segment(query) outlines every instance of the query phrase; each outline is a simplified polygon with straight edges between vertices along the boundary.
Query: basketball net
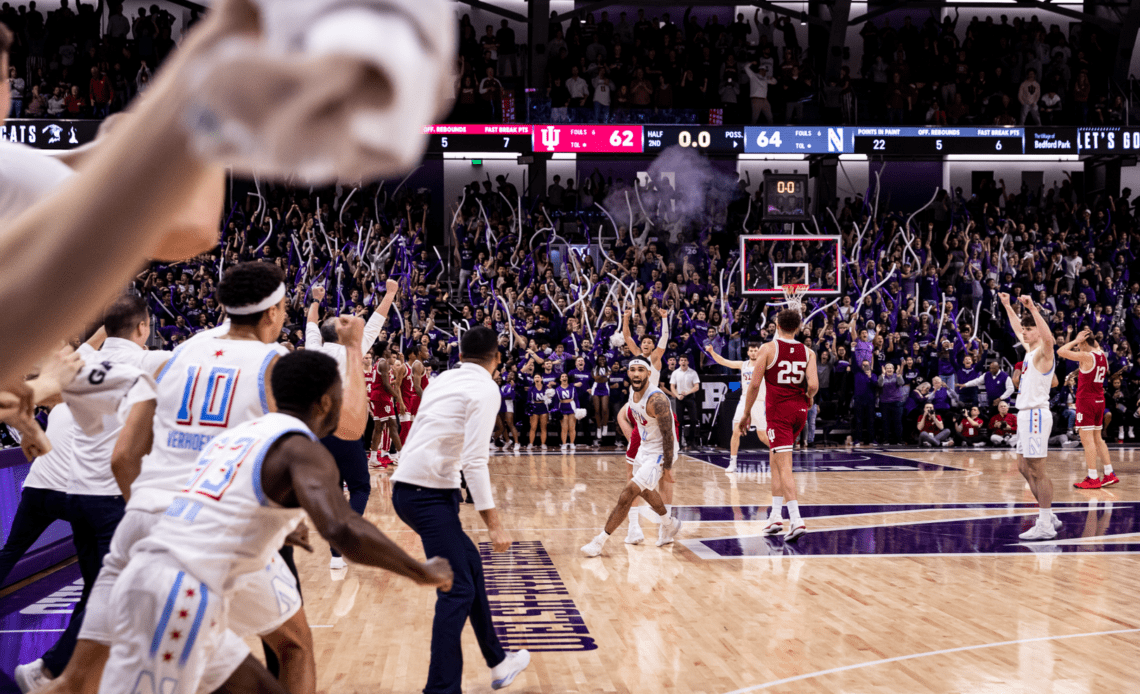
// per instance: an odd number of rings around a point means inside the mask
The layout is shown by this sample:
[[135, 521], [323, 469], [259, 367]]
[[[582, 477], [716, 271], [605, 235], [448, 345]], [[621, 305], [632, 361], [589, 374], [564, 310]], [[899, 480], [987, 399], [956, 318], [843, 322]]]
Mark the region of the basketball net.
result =
[[799, 311], [802, 315], [803, 309], [803, 300], [809, 288], [809, 284], [796, 283], [782, 284], [782, 289], [785, 300], [786, 307]]

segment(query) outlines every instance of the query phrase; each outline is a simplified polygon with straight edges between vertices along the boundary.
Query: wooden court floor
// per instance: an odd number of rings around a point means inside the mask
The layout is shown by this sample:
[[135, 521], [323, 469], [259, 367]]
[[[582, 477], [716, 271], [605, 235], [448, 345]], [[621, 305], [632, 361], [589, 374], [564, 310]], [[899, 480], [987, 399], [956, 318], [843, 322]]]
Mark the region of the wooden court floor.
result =
[[[496, 500], [517, 545], [512, 558], [488, 564], [488, 581], [508, 647], [531, 647], [533, 665], [508, 690], [518, 692], [820, 692], [1107, 693], [1140, 691], [1140, 450], [1113, 450], [1119, 486], [1090, 492], [1071, 487], [1085, 475], [1081, 450], [1055, 451], [1048, 462], [1063, 528], [1054, 542], [1030, 548], [1016, 539], [1037, 514], [1012, 452], [950, 450], [879, 453], [859, 449], [799, 454], [796, 477], [809, 533], [793, 546], [758, 536], [770, 499], [765, 453], [741, 453], [742, 473], [724, 474], [725, 456], [688, 454], [676, 465], [676, 514], [687, 521], [676, 545], [655, 547], [656, 525], [642, 519], [647, 543], [626, 546], [623, 527], [608, 543], [602, 558], [586, 559], [578, 549], [597, 533], [627, 477], [624, 456], [610, 451], [492, 456], [491, 467]], [[356, 565], [335, 574], [328, 569], [327, 544], [312, 554], [297, 553], [307, 611], [316, 643], [320, 692], [419, 692], [426, 680], [434, 593], [388, 574]], [[414, 555], [423, 556], [417, 537], [394, 516], [388, 472], [376, 471], [367, 517]], [[469, 628], [464, 640], [465, 692], [490, 692], [489, 675]], [[473, 506], [465, 506], [461, 515], [475, 542], [488, 540]]]

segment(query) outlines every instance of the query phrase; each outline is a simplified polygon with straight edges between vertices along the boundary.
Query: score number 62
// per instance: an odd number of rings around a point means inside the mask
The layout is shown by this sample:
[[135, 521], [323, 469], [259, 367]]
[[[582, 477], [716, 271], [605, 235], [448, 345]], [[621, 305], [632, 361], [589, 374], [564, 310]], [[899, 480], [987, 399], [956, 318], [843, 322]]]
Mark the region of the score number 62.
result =
[[614, 130], [609, 137], [609, 144], [613, 147], [633, 147], [634, 132], [631, 130]]

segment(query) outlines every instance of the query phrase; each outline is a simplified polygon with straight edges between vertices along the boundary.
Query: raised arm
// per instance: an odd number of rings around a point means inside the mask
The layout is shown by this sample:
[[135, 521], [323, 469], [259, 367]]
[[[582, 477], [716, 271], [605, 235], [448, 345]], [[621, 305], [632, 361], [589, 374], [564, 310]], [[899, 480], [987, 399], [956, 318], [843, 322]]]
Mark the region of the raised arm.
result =
[[705, 346], [705, 350], [716, 363], [726, 368], [735, 369], [743, 369], [744, 361], [733, 361], [724, 359], [723, 357], [715, 352], [711, 343]]
[[1081, 370], [1085, 371], [1087, 367], [1091, 368], [1095, 361], [1094, 357], [1088, 353], [1078, 351], [1074, 349], [1076, 345], [1084, 341], [1091, 335], [1091, 331], [1087, 328], [1080, 331], [1074, 340], [1058, 348], [1057, 355], [1068, 360], [1078, 362]]
[[314, 349], [323, 346], [323, 340], [320, 333], [319, 325], [320, 303], [325, 296], [325, 288], [319, 285], [314, 285], [311, 289], [313, 300], [307, 311], [305, 335], [305, 343], [307, 348]]
[[386, 292], [378, 308], [369, 319], [365, 326], [361, 344], [361, 354], [365, 354], [371, 349], [384, 325], [390, 309], [399, 289], [399, 282], [389, 278], [386, 282]]
[[341, 316], [336, 319], [336, 328], [339, 341], [346, 348], [346, 380], [344, 384], [343, 403], [338, 427], [335, 434], [344, 440], [355, 440], [363, 436], [367, 423], [369, 412], [368, 395], [364, 378], [363, 352], [360, 347], [363, 338], [364, 322], [360, 317]]
[[1008, 293], [1000, 292], [998, 295], [1009, 319], [1011, 328], [1019, 343], [1025, 345], [1023, 337], [1023, 332], [1020, 323], [1020, 318], [1010, 304], [1010, 297]]
[[1053, 357], [1053, 351], [1055, 344], [1055, 339], [1051, 328], [1039, 311], [1037, 307], [1030, 296], [1020, 296], [1020, 303], [1027, 309], [1033, 318], [1042, 343], [1049, 356], [1049, 363], [1052, 363]]
[[627, 309], [624, 314], [623, 319], [622, 334], [625, 340], [627, 346], [633, 355], [640, 355], [640, 347], [633, 339], [631, 335], [630, 325], [630, 321], [632, 313], [632, 309]]

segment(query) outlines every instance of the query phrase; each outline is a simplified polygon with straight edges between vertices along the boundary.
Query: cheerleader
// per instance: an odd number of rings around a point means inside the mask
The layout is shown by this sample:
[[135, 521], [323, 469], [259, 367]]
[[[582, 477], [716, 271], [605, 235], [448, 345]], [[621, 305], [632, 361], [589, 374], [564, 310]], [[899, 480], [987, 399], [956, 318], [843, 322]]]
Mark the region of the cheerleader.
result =
[[503, 450], [507, 450], [508, 446], [513, 439], [513, 451], [520, 451], [519, 434], [514, 422], [515, 376], [514, 372], [508, 372], [504, 381], [500, 376], [500, 387], [501, 401], [498, 425], [504, 439]]
[[593, 384], [591, 391], [591, 398], [598, 429], [594, 447], [599, 447], [604, 436], [608, 435], [608, 425], [610, 409], [609, 397], [610, 393], [609, 386], [610, 369], [607, 365], [605, 356], [599, 353], [596, 357], [596, 362], [591, 373]]
[[534, 450], [535, 433], [540, 431], [540, 438], [541, 450], [546, 450], [547, 424], [548, 426], [550, 396], [547, 395], [547, 389], [543, 383], [542, 375], [536, 373], [533, 377], [533, 384], [528, 390], [527, 397], [530, 428], [527, 450]]
[[562, 373], [560, 377], [558, 386], [555, 390], [555, 397], [558, 404], [558, 411], [561, 416], [561, 450], [575, 450], [576, 428], [577, 419], [575, 415], [576, 403], [576, 396], [575, 389], [571, 384], [568, 373]]

